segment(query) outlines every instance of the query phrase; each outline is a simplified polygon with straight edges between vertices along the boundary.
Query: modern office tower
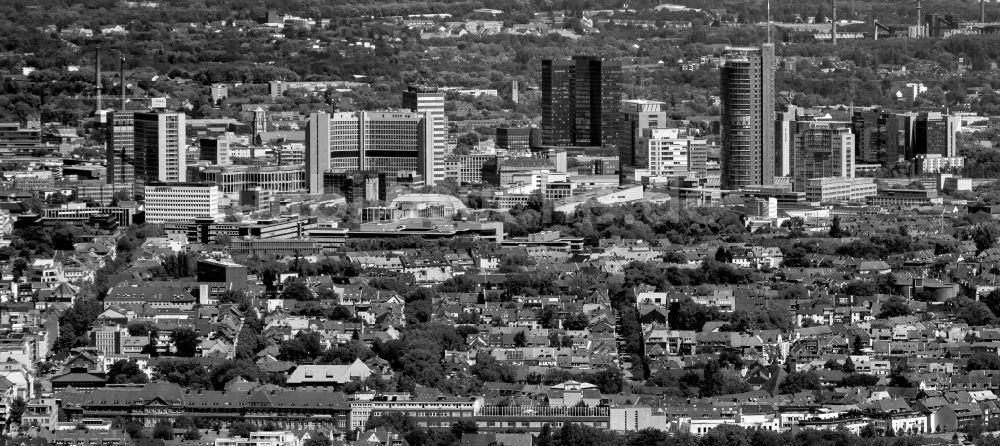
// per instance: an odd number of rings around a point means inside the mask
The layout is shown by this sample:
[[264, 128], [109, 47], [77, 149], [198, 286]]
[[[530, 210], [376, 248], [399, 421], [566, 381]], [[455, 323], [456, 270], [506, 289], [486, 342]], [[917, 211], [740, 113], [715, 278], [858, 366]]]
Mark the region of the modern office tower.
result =
[[855, 135], [856, 143], [856, 159], [868, 163], [889, 161], [890, 155], [895, 150], [890, 150], [889, 143], [889, 131], [890, 123], [895, 117], [889, 113], [874, 111], [856, 111], [853, 115], [851, 120], [852, 130]]
[[542, 64], [541, 99], [542, 123], [542, 144], [548, 146], [575, 146], [575, 134], [574, 130], [575, 120], [574, 86], [575, 66], [572, 61], [564, 60], [543, 60]]
[[180, 221], [190, 221], [196, 218], [210, 218], [218, 222], [224, 217], [219, 207], [220, 192], [217, 186], [211, 183], [163, 182], [153, 181], [145, 184], [144, 189], [145, 216], [146, 222], [155, 224]]
[[774, 144], [775, 115], [774, 106], [774, 45], [765, 44], [760, 47], [731, 47], [726, 49], [723, 58], [723, 64], [720, 70], [721, 86], [721, 145], [721, 189], [734, 189], [754, 185], [769, 185], [773, 183], [775, 163]]
[[646, 156], [650, 177], [675, 177], [686, 176], [689, 171], [689, 158], [693, 138], [689, 138], [682, 134], [683, 129], [671, 128], [648, 128], [642, 130], [637, 144], [647, 152]]
[[106, 154], [107, 184], [119, 184], [131, 188], [135, 180], [134, 153], [134, 111], [114, 111], [107, 114]]
[[133, 124], [134, 132], [134, 165], [136, 192], [141, 191], [144, 185], [153, 182], [186, 182], [186, 142], [185, 117], [184, 113], [158, 112], [135, 112]]
[[511, 151], [530, 151], [531, 147], [531, 135], [532, 129], [527, 127], [515, 128], [500, 127], [495, 129], [496, 133], [496, 148]]
[[622, 71], [621, 64], [592, 56], [574, 56], [572, 60], [542, 60], [542, 143], [548, 146], [604, 146], [611, 147], [618, 143], [617, 130], [621, 97]]
[[220, 138], [199, 138], [199, 161], [208, 161], [215, 165], [225, 166], [230, 164], [229, 148], [230, 144], [228, 140]]
[[848, 122], [807, 121], [793, 121], [792, 145], [794, 154], [793, 183], [794, 191], [804, 191], [808, 179], [833, 177], [854, 178], [854, 170], [855, 140]]
[[926, 112], [919, 114], [916, 120], [914, 131], [913, 157], [924, 155], [939, 155], [945, 158], [954, 157], [956, 152], [956, 133], [961, 130], [961, 119], [956, 116], [945, 115], [935, 112]]
[[[310, 116], [307, 126], [306, 149], [307, 189], [312, 193], [323, 193], [323, 172], [344, 172], [362, 170], [389, 173], [401, 171], [417, 171], [425, 180], [436, 173], [434, 163], [424, 163], [429, 159], [433, 159], [433, 149], [436, 143], [435, 114], [426, 112], [419, 113], [404, 111], [391, 112], [346, 112], [330, 114], [316, 112]], [[444, 164], [442, 159], [442, 182]]]
[[629, 184], [635, 182], [635, 169], [645, 169], [649, 167], [647, 157], [648, 151], [646, 147], [639, 143], [639, 139], [642, 135], [644, 130], [663, 127], [666, 125], [667, 117], [665, 110], [665, 103], [658, 101], [640, 100], [621, 100], [620, 105], [620, 111], [618, 136], [619, 168], [620, 184]]
[[775, 124], [775, 177], [787, 177], [791, 176], [792, 167], [791, 127], [797, 116], [797, 112], [793, 109], [787, 112], [778, 112]]
[[306, 191], [311, 194], [323, 194], [323, 173], [330, 169], [331, 145], [330, 116], [324, 112], [310, 114], [306, 124], [306, 148], [305, 153]]
[[707, 167], [709, 143], [706, 139], [691, 139], [690, 150], [688, 157], [688, 170], [703, 177], [707, 175]]
[[912, 159], [914, 154], [916, 121], [918, 116], [916, 113], [891, 114], [891, 118], [888, 123], [888, 143], [886, 159], [886, 164], [890, 165], [906, 159]]
[[252, 134], [255, 138], [259, 134], [267, 131], [268, 121], [266, 111], [262, 107], [258, 107], [253, 113], [252, 120]]
[[429, 119], [424, 132], [430, 132], [432, 144], [422, 148], [420, 155], [421, 168], [417, 169], [424, 177], [425, 184], [432, 186], [444, 180], [444, 162], [448, 140], [448, 126], [444, 110], [445, 94], [434, 88], [419, 86], [410, 86], [407, 91], [403, 93], [402, 103], [404, 108], [416, 113], [428, 113]]

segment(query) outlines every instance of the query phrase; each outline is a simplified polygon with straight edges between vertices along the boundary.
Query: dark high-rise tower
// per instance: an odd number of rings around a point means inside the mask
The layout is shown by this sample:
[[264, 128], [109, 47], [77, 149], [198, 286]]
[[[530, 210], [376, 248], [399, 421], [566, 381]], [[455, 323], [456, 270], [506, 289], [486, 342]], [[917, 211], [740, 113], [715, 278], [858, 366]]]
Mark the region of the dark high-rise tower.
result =
[[622, 68], [620, 63], [608, 61], [592, 56], [574, 56], [572, 60], [542, 60], [542, 137], [544, 145], [569, 146], [613, 146], [617, 144], [618, 119], [621, 96]]
[[734, 189], [754, 185], [773, 185], [775, 163], [774, 48], [772, 44], [765, 44], [761, 47], [727, 48], [723, 56], [724, 60], [720, 73], [722, 110], [721, 115], [722, 147], [720, 155], [721, 161], [721, 185], [723, 189]]

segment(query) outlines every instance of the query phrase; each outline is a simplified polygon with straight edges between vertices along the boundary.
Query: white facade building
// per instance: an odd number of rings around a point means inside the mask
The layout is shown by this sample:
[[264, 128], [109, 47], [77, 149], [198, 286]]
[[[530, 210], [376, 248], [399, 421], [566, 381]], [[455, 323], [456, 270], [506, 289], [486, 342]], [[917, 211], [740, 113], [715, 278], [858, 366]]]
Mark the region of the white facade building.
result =
[[158, 182], [146, 185], [144, 190], [146, 218], [146, 222], [155, 224], [178, 221], [188, 221], [198, 218], [211, 218], [219, 222], [224, 216], [220, 209], [219, 203], [221, 195], [217, 186], [213, 183], [166, 183]]
[[660, 177], [673, 177], [686, 175], [689, 171], [689, 157], [692, 139], [681, 135], [681, 129], [671, 128], [655, 128], [644, 130], [640, 140], [640, 146], [647, 150], [648, 156], [648, 168], [651, 176]]
[[864, 201], [866, 197], [877, 195], [877, 186], [872, 178], [826, 177], [822, 178], [810, 178], [805, 180], [805, 190], [807, 202], [841, 202]]

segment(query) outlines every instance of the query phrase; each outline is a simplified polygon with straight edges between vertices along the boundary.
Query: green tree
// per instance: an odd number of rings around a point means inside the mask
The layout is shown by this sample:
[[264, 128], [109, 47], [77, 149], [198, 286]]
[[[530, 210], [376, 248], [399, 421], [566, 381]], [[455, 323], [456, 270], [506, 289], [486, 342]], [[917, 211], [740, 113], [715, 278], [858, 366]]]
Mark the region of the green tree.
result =
[[201, 440], [201, 434], [200, 430], [195, 427], [190, 427], [183, 435], [184, 440]]
[[20, 424], [23, 414], [27, 408], [27, 404], [25, 400], [21, 397], [16, 397], [12, 402], [9, 409], [9, 414], [8, 418], [10, 422], [16, 424]]
[[316, 432], [314, 436], [311, 437], [303, 443], [303, 446], [331, 446], [331, 441], [326, 435], [321, 432]]
[[315, 299], [313, 292], [307, 287], [305, 283], [299, 280], [292, 280], [285, 284], [280, 297], [281, 299], [301, 301], [311, 301]]
[[979, 370], [995, 370], [1000, 369], [1000, 356], [992, 353], [978, 351], [972, 353], [971, 357], [968, 360], [966, 368], [968, 371]]
[[117, 361], [109, 366], [107, 373], [107, 378], [109, 383], [118, 384], [143, 384], [149, 381], [145, 373], [141, 370], [136, 362], [123, 359]]
[[513, 341], [515, 346], [518, 347], [522, 347], [526, 346], [526, 335], [524, 331], [520, 331], [514, 335]]
[[841, 227], [841, 220], [840, 216], [835, 216], [832, 221], [831, 226], [829, 233], [830, 237], [837, 238], [843, 237], [845, 235], [843, 230]]
[[818, 375], [813, 372], [809, 371], [807, 372], [794, 372], [785, 377], [784, 381], [780, 384], [779, 389], [780, 393], [787, 394], [792, 394], [800, 392], [804, 390], [819, 390], [821, 386]]
[[981, 223], [972, 228], [971, 234], [971, 238], [975, 244], [977, 249], [980, 253], [988, 249], [992, 248], [1000, 237], [1000, 225], [992, 222], [987, 223]]
[[198, 347], [200, 343], [200, 335], [194, 329], [188, 328], [176, 328], [171, 334], [171, 340], [175, 348], [175, 355], [182, 357], [191, 357], [195, 356]]
[[864, 342], [859, 334], [853, 338], [852, 345], [852, 355], [861, 355], [862, 351], [865, 346]]
[[233, 437], [249, 438], [251, 432], [258, 430], [255, 426], [247, 422], [232, 422], [228, 427], [229, 435]]
[[897, 296], [893, 296], [881, 305], [881, 311], [878, 316], [879, 319], [889, 318], [893, 317], [906, 316], [911, 314], [911, 311], [905, 300]]
[[171, 422], [166, 420], [162, 420], [157, 422], [153, 429], [152, 438], [156, 439], [167, 440], [173, 440], [174, 436], [173, 429]]

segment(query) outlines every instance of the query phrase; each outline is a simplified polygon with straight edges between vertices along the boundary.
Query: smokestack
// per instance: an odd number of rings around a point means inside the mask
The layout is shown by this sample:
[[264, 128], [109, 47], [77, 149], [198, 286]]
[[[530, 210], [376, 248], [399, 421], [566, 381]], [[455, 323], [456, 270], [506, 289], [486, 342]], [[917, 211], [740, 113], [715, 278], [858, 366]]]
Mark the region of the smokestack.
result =
[[102, 89], [101, 80], [101, 70], [100, 53], [100, 49], [95, 49], [95, 54], [96, 58], [95, 63], [95, 67], [96, 71], [95, 76], [95, 85], [96, 107], [96, 111], [100, 111], [102, 109], [101, 98]]
[[917, 26], [920, 27], [922, 26], [922, 5], [921, 0], [917, 0], [916, 13], [917, 11]]
[[120, 55], [120, 68], [119, 72], [120, 78], [120, 93], [121, 99], [120, 110], [124, 110], [126, 101], [126, 89], [124, 77], [124, 66], [125, 60], [124, 55]]
[[833, 46], [837, 44], [837, 4], [836, 0], [832, 0], [833, 7], [832, 14], [832, 29], [831, 34]]

